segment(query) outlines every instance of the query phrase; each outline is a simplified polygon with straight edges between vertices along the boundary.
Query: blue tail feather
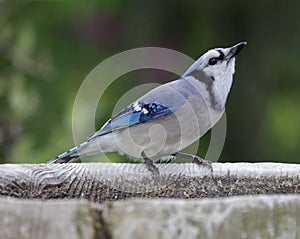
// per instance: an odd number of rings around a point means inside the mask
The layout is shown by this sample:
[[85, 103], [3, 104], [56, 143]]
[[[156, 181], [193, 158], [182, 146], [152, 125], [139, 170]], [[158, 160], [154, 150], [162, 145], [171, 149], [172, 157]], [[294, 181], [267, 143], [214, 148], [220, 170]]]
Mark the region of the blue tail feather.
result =
[[77, 146], [61, 154], [47, 162], [47, 164], [58, 163], [70, 163], [74, 161], [80, 157], [77, 151], [80, 147], [81, 146]]

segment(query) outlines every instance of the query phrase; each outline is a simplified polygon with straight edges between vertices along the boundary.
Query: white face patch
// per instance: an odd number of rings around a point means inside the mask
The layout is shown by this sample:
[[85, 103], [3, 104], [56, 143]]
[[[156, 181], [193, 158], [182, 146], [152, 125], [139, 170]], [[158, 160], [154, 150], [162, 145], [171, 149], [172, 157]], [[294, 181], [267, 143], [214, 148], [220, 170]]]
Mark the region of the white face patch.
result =
[[[220, 57], [220, 53], [217, 48], [212, 50], [210, 50], [207, 52], [196, 61], [194, 63], [191, 67], [189, 67], [187, 71], [183, 74], [183, 77], [190, 75], [194, 72], [197, 71], [201, 71], [205, 69], [208, 65], [209, 59], [214, 58], [218, 58]], [[223, 50], [224, 52], [224, 49]]]
[[209, 50], [208, 52], [203, 55], [203, 64], [204, 62], [203, 67], [205, 67], [208, 63], [209, 59], [214, 58], [219, 58], [220, 54], [217, 50]]

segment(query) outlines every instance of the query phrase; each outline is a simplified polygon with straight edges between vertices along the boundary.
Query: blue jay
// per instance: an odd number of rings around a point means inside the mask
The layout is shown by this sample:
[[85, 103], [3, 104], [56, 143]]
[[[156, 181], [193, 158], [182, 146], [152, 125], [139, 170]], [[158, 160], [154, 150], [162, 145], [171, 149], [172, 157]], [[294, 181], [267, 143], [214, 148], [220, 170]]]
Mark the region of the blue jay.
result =
[[114, 116], [98, 131], [89, 137], [87, 141], [63, 153], [49, 161], [49, 163], [66, 163], [74, 161], [80, 157], [98, 154], [108, 152], [118, 152], [137, 159], [143, 159], [146, 165], [150, 171], [158, 173], [157, 167], [153, 164], [153, 160], [166, 157], [182, 157], [191, 159], [194, 162], [201, 165], [211, 167], [210, 163], [196, 156], [180, 152], [183, 149], [190, 145], [202, 136], [217, 123], [223, 114], [225, 109], [225, 104], [232, 84], [235, 67], [235, 57], [247, 43], [242, 42], [232, 47], [226, 48], [217, 48], [210, 50], [204, 54], [188, 68], [186, 72], [177, 80], [164, 84], [153, 89], [122, 110], [120, 113]]

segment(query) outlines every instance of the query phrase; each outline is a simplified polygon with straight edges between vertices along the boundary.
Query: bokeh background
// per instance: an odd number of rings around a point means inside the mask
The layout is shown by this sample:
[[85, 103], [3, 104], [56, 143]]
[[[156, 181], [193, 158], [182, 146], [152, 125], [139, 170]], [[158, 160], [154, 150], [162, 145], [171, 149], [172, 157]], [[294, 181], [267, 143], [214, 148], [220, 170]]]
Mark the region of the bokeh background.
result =
[[[0, 163], [36, 163], [45, 162], [63, 151], [73, 147], [72, 128], [72, 112], [74, 100], [81, 83], [89, 72], [98, 64], [112, 55], [132, 48], [150, 46], [170, 48], [186, 54], [195, 59], [210, 48], [232, 45], [240, 41], [247, 41], [248, 45], [238, 58], [234, 84], [227, 105], [227, 137], [220, 161], [226, 162], [243, 161], [255, 162], [259, 161], [300, 162], [300, 1], [287, 2], [274, 0], [248, 1], [123, 1], [119, 0], [93, 1], [29, 1], [1, 0], [0, 5]], [[111, 115], [112, 109], [122, 94], [136, 85], [153, 82], [160, 83], [168, 82], [176, 77], [170, 73], [154, 70], [144, 70], [127, 74], [116, 81], [101, 99], [97, 116], [97, 130]], [[208, 133], [200, 144], [199, 155], [205, 154], [210, 137]]]

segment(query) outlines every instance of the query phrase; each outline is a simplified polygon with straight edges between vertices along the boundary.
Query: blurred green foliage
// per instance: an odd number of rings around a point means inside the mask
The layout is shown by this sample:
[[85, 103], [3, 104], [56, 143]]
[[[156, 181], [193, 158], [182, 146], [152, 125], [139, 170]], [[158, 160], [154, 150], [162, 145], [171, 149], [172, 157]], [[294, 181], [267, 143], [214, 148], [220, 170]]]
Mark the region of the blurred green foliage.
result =
[[[221, 157], [221, 161], [266, 161], [299, 162], [300, 148], [300, 46], [300, 1], [289, 2], [269, 0], [253, 1], [226, 0], [222, 1], [130, 1], [107, 0], [103, 1], [29, 1], [1, 0], [0, 5], [0, 163], [33, 163], [44, 162], [73, 146], [72, 129], [72, 108], [77, 91], [84, 78], [98, 63], [119, 52], [133, 48], [147, 46], [155, 46], [171, 48], [196, 58], [211, 47], [228, 46], [243, 40], [248, 41], [248, 46], [238, 58], [235, 79], [227, 106], [227, 136], [225, 146]], [[168, 82], [176, 76], [167, 73], [157, 74], [153, 69], [127, 74], [112, 85], [101, 99], [97, 116], [97, 129], [110, 117], [114, 105], [124, 92], [137, 85], [149, 82]], [[199, 155], [204, 155], [209, 138], [208, 134], [199, 149]]]

